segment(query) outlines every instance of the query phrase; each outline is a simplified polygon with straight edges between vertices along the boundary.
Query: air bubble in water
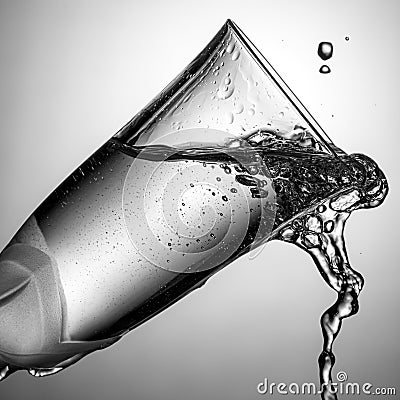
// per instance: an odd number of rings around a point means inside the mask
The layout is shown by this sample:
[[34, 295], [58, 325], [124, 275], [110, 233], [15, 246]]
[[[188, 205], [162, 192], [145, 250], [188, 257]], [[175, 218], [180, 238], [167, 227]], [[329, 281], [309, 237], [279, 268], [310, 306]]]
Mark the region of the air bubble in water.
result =
[[319, 57], [323, 60], [327, 60], [331, 58], [333, 53], [333, 47], [332, 43], [328, 42], [320, 42], [318, 48], [318, 53]]
[[324, 232], [329, 233], [331, 233], [333, 231], [334, 227], [334, 222], [331, 220], [329, 220], [324, 223]]

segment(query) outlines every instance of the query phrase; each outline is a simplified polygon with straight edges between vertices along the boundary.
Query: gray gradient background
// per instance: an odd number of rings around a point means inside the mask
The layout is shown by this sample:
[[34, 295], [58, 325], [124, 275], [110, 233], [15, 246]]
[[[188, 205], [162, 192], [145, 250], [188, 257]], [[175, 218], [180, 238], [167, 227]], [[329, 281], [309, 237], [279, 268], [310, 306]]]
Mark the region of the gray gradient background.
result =
[[[360, 298], [360, 313], [345, 322], [335, 347], [337, 359], [335, 371], [345, 370], [353, 382], [370, 382], [376, 386], [396, 386], [400, 392], [400, 348], [397, 342], [399, 331], [398, 247], [399, 191], [399, 57], [398, 53], [400, 2], [396, 1], [159, 1], [4, 1], [0, 2], [0, 188], [0, 247], [4, 246], [28, 215], [62, 180], [161, 90], [204, 46], [229, 16], [236, 22], [272, 64], [336, 143], [348, 152], [363, 152], [376, 160], [388, 177], [391, 193], [379, 209], [356, 211], [348, 223], [346, 237], [351, 263], [365, 276], [366, 284]], [[58, 375], [38, 380], [25, 373], [17, 373], [0, 385], [0, 399], [76, 399], [199, 400], [210, 399], [249, 400], [267, 398], [256, 394], [256, 384], [266, 377], [275, 382], [317, 382], [317, 357], [321, 349], [320, 314], [335, 301], [335, 295], [320, 278], [310, 258], [294, 245], [269, 243], [255, 260], [245, 256], [210, 280], [205, 286], [127, 336], [109, 349], [95, 353]], [[328, 62], [333, 72], [325, 76], [317, 73], [321, 63], [316, 54], [317, 42], [326, 40], [334, 43], [334, 57]]]

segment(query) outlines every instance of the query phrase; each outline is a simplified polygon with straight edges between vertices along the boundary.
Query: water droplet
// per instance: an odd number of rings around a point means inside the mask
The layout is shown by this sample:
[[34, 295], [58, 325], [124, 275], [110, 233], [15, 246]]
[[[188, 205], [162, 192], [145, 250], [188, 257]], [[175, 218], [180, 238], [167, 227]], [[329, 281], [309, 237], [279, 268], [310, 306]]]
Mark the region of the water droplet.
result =
[[258, 181], [258, 185], [261, 187], [267, 186], [268, 184], [269, 183], [265, 180], [260, 180], [262, 181]]
[[327, 74], [331, 72], [331, 69], [328, 67], [330, 66], [324, 65], [323, 64], [319, 70], [319, 72], [323, 74]]
[[228, 77], [226, 77], [224, 81], [225, 85], [229, 85], [231, 83], [231, 79]]
[[324, 223], [324, 231], [327, 233], [329, 233], [333, 231], [334, 227], [334, 222], [331, 220], [329, 220]]
[[230, 142], [229, 141], [228, 147], [231, 148], [237, 148], [241, 146], [241, 144], [240, 140], [236, 139], [235, 139]]
[[60, 368], [30, 368], [28, 371], [30, 375], [37, 377], [42, 377], [55, 374], [63, 369], [64, 368], [58, 367]]
[[346, 41], [349, 41], [350, 38], [347, 36], [345, 38]]
[[318, 247], [320, 244], [320, 239], [318, 235], [311, 233], [307, 234], [302, 236], [302, 242], [305, 247], [309, 248]]
[[233, 193], [237, 193], [237, 189], [236, 188], [232, 188], [229, 190]]
[[239, 50], [235, 50], [232, 55], [232, 61], [236, 61], [239, 57], [240, 56], [240, 52]]
[[257, 181], [254, 177], [246, 175], [237, 175], [235, 178], [237, 182], [243, 185], [248, 186], [257, 186]]
[[235, 89], [235, 87], [231, 80], [229, 84], [225, 84], [225, 83], [228, 79], [230, 80], [230, 78], [226, 78], [221, 84], [219, 87], [218, 91], [217, 89], [217, 94], [218, 98], [224, 100], [230, 97], [233, 93]]
[[287, 228], [281, 232], [281, 236], [283, 240], [290, 241], [295, 241], [297, 235], [291, 228]]
[[222, 196], [222, 200], [226, 202], [228, 201], [228, 200], [227, 196], [223, 195], [225, 196]]
[[248, 111], [248, 113], [251, 117], [252, 116], [255, 114], [255, 110], [252, 108], [251, 107]]
[[332, 43], [328, 42], [320, 42], [318, 48], [318, 53], [319, 57], [323, 60], [327, 60], [332, 57], [333, 51], [333, 47]]
[[308, 216], [306, 220], [306, 226], [308, 230], [313, 232], [316, 233], [321, 233], [322, 231], [322, 223], [321, 219], [317, 216], [311, 216], [313, 215], [309, 216]]
[[235, 45], [235, 44], [231, 42], [227, 47], [228, 48], [226, 50], [228, 54], [231, 54], [233, 52]]
[[268, 197], [268, 191], [265, 190], [257, 187], [257, 188], [252, 187], [251, 189], [250, 187], [250, 191], [251, 193], [253, 198], [264, 198]]
[[254, 175], [258, 174], [259, 171], [257, 166], [253, 165], [250, 165], [246, 167], [248, 172], [252, 175]]
[[282, 111], [278, 113], [278, 116], [281, 118], [285, 117], [284, 116], [284, 112]]
[[233, 112], [227, 112], [224, 117], [225, 122], [229, 124], [232, 124], [234, 119], [234, 117], [232, 113]]
[[243, 112], [244, 108], [243, 104], [240, 103], [236, 105], [234, 109], [235, 114], [241, 114]]

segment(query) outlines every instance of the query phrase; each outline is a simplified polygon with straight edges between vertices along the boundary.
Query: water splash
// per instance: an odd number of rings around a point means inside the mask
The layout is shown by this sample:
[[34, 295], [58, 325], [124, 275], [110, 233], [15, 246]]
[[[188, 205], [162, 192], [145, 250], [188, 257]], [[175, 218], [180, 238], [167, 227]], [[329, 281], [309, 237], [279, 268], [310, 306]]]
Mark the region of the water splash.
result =
[[[348, 156], [335, 146], [268, 64], [232, 21], [228, 21], [206, 48], [168, 87], [65, 180], [38, 208], [21, 228], [1, 254], [2, 301], [1, 325], [0, 380], [21, 368], [37, 377], [58, 372], [93, 351], [109, 346], [125, 334], [206, 282], [209, 277], [241, 255], [273, 238], [296, 244], [312, 256], [323, 278], [338, 294], [337, 302], [322, 315], [321, 322], [324, 338], [324, 346], [319, 360], [321, 383], [329, 385], [334, 361], [332, 348], [343, 319], [358, 312], [358, 296], [363, 284], [362, 276], [350, 267], [344, 244], [343, 230], [345, 222], [353, 209], [380, 205], [387, 192], [387, 183], [376, 164], [364, 156]], [[150, 254], [160, 257], [154, 246], [161, 241], [166, 255], [159, 260], [162, 267], [148, 260]], [[156, 212], [165, 220], [164, 231], [149, 228], [147, 238], [141, 234], [142, 225], [159, 228], [159, 220], [153, 218]], [[134, 213], [134, 208], [145, 198], [149, 213]], [[188, 258], [204, 255], [208, 256], [192, 265]], [[177, 210], [170, 210], [172, 201], [163, 202], [163, 197], [176, 200]], [[182, 270], [176, 270], [178, 263], [169, 255], [174, 253], [181, 261]], [[320, 50], [323, 57], [331, 57], [329, 48]], [[137, 218], [131, 218], [131, 237], [126, 223], [133, 213]], [[26, 308], [24, 313], [19, 312], [19, 300]], [[145, 170], [150, 170], [152, 179], [146, 180]], [[329, 66], [322, 66], [321, 73], [329, 73]], [[35, 285], [38, 291], [21, 291]], [[138, 231], [136, 247], [131, 242]], [[148, 156], [137, 161], [139, 154]], [[17, 292], [24, 296], [11, 298]]]
[[364, 156], [356, 155], [350, 157], [356, 162], [356, 168], [361, 165], [366, 178], [363, 183], [357, 187], [343, 191], [330, 197], [320, 204], [292, 220], [290, 224], [281, 230], [279, 239], [293, 243], [311, 255], [321, 275], [330, 287], [337, 291], [337, 301], [322, 314], [320, 322], [323, 335], [323, 348], [318, 360], [320, 375], [320, 381], [323, 391], [321, 396], [323, 400], [332, 400], [337, 399], [332, 382], [332, 372], [335, 362], [335, 357], [333, 351], [333, 344], [342, 327], [342, 320], [356, 314], [359, 309], [358, 297], [363, 287], [364, 281], [362, 275], [351, 267], [345, 246], [344, 231], [345, 224], [352, 211], [359, 208], [369, 208], [380, 204], [387, 193], [387, 183], [379, 169], [373, 161]]

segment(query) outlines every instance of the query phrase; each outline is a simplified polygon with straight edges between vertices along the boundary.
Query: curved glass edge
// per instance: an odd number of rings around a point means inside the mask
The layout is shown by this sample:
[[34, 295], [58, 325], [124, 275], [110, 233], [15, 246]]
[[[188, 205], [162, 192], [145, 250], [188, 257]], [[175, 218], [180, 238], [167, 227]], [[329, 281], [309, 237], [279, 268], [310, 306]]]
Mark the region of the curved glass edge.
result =
[[325, 148], [325, 152], [340, 159], [347, 154], [335, 145], [323, 129], [268, 61], [237, 25], [229, 18], [217, 33], [205, 47], [182, 72], [177, 75], [171, 82], [112, 137], [125, 145], [134, 145], [148, 125], [158, 117], [174, 100], [177, 96], [181, 95], [185, 88], [199, 75], [206, 64], [220, 49], [221, 44], [228, 34], [234, 34], [248, 52], [258, 66], [271, 80], [276, 86], [285, 96], [298, 114], [308, 125], [315, 136]]
[[332, 149], [333, 143], [324, 130], [312, 116], [298, 98], [268, 61], [261, 53], [252, 42], [244, 33], [232, 20], [228, 19], [229, 20], [225, 23], [234, 30], [243, 46], [247, 47], [247, 48], [260, 68], [268, 75], [282, 92], [285, 93], [291, 104], [301, 116], [307, 122], [314, 133], [324, 144], [331, 153], [335, 153], [334, 149]]
[[193, 78], [195, 78], [201, 68], [206, 62], [217, 50], [222, 40], [229, 30], [229, 25], [227, 21], [208, 44], [194, 59], [188, 66], [171, 81], [169, 85], [165, 88], [156, 96], [124, 126], [112, 137], [117, 139], [123, 143], [133, 145], [140, 134], [140, 129], [151, 119], [155, 118], [155, 113], [161, 111]]

